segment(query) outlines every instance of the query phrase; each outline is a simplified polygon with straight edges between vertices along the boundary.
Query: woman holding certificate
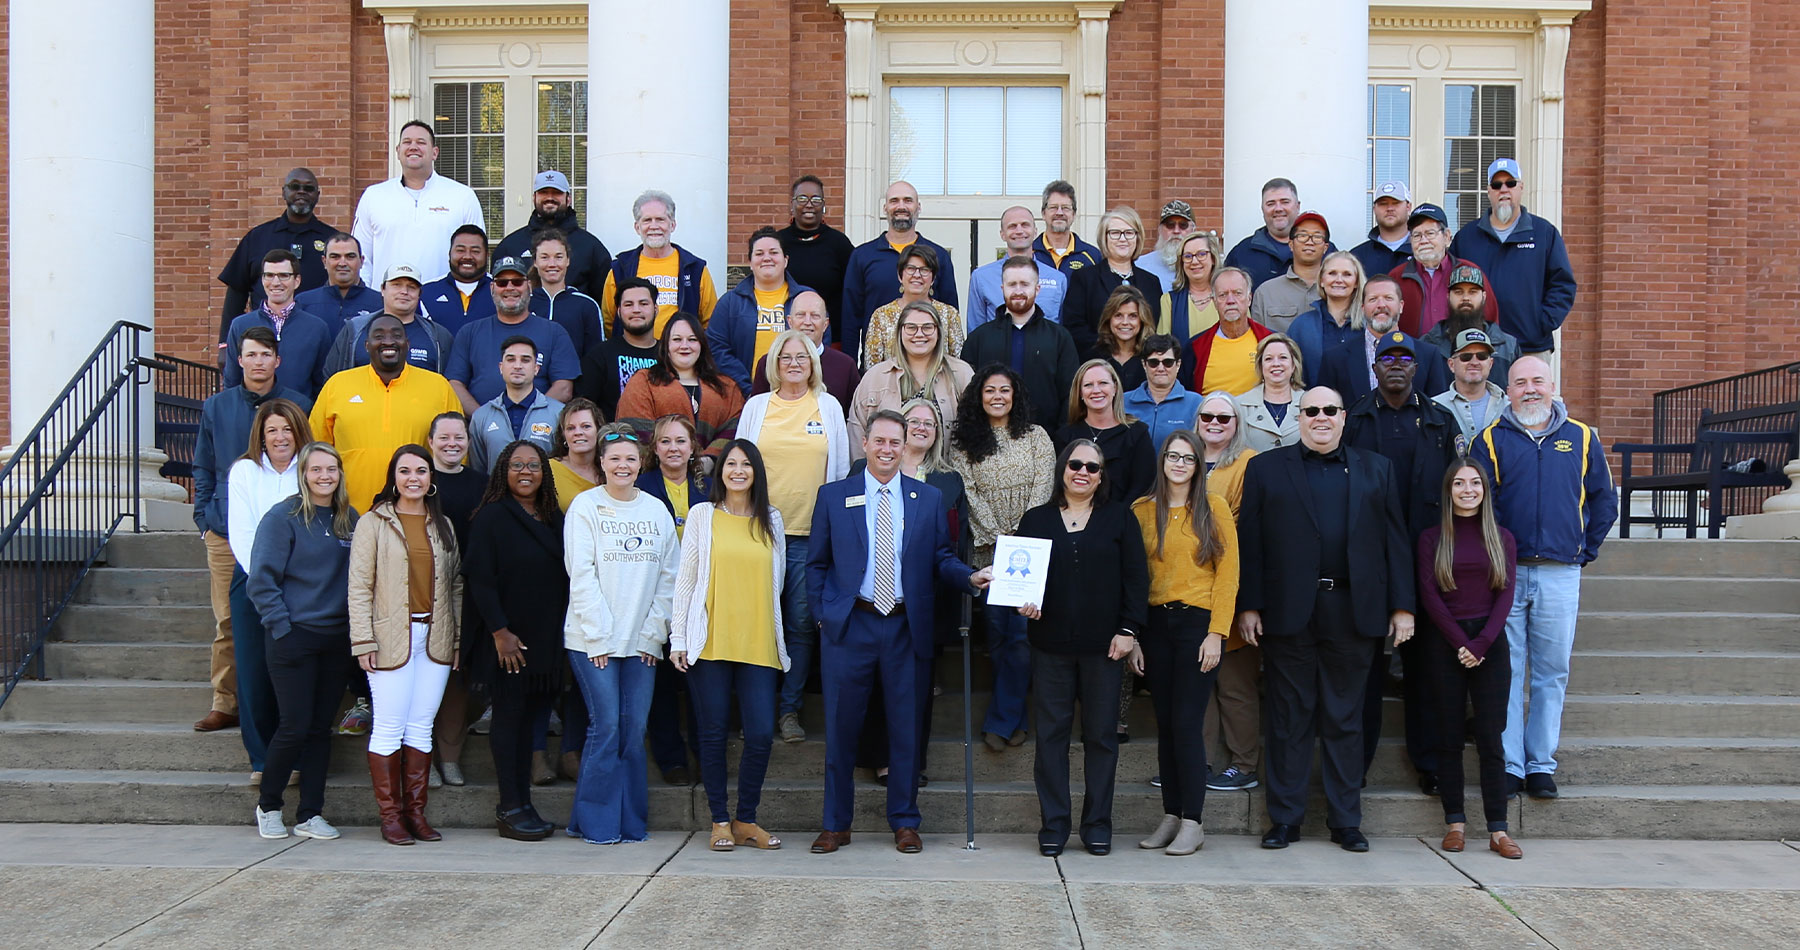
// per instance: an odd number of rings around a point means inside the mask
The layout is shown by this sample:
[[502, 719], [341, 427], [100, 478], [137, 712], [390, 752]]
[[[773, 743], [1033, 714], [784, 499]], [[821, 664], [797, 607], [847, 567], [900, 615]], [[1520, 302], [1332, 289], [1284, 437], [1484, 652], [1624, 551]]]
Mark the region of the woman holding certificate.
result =
[[1078, 438], [1065, 447], [1058, 460], [1050, 503], [1030, 509], [1019, 522], [1018, 535], [1051, 541], [1043, 604], [1022, 604], [1017, 613], [1027, 618], [1037, 731], [1034, 775], [1040, 802], [1039, 853], [1050, 858], [1060, 855], [1072, 828], [1068, 750], [1076, 703], [1081, 704], [1086, 789], [1079, 834], [1089, 854], [1108, 855], [1112, 836], [1111, 814], [1118, 748], [1115, 730], [1116, 703], [1127, 658], [1142, 672], [1137, 636], [1145, 624], [1150, 582], [1140, 527], [1125, 503], [1108, 499], [1105, 459], [1094, 441]]

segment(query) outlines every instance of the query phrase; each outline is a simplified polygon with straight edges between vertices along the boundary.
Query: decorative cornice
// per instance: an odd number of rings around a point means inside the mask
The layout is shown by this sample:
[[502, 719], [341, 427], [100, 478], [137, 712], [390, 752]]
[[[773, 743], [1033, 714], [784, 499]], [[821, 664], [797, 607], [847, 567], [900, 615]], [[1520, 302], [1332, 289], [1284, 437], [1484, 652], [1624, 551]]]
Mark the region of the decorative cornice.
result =
[[889, 11], [884, 9], [877, 13], [876, 21], [883, 26], [914, 27], [1026, 26], [1072, 28], [1077, 24], [1078, 16], [1071, 7], [1066, 10], [1038, 10], [1030, 11], [984, 10], [967, 11], [934, 9]]
[[1414, 14], [1370, 14], [1370, 28], [1376, 30], [1446, 32], [1534, 32], [1539, 24], [1536, 15], [1493, 15], [1489, 16]]
[[441, 14], [423, 13], [417, 17], [418, 26], [423, 30], [446, 31], [508, 29], [585, 29], [589, 21], [586, 13], [543, 13], [484, 14]]

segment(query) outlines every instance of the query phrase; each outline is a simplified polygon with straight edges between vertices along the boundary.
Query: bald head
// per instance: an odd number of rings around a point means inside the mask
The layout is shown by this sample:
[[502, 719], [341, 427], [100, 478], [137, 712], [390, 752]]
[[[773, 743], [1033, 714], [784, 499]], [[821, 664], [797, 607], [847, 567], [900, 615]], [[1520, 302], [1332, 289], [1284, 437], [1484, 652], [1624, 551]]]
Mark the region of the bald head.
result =
[[795, 296], [786, 318], [789, 328], [801, 331], [816, 344], [821, 344], [828, 325], [828, 313], [824, 299], [818, 293], [808, 290]]
[[888, 222], [888, 230], [896, 234], [910, 234], [916, 226], [920, 205], [916, 189], [908, 182], [903, 180], [895, 182], [887, 189], [884, 200], [884, 214]]
[[1551, 368], [1545, 360], [1534, 356], [1525, 356], [1513, 363], [1510, 369], [1506, 391], [1509, 404], [1516, 419], [1528, 428], [1535, 430], [1547, 425], [1551, 417], [1555, 388]]
[[292, 221], [299, 222], [310, 220], [319, 196], [319, 190], [316, 177], [312, 171], [304, 167], [296, 167], [288, 172], [283, 179], [282, 198], [287, 217]]
[[1001, 236], [1006, 245], [1008, 256], [1028, 256], [1031, 252], [1031, 245], [1036, 233], [1036, 215], [1028, 208], [1021, 206], [1013, 206], [1002, 213], [1000, 220]]
[[[1346, 418], [1343, 398], [1337, 391], [1328, 387], [1319, 386], [1307, 389], [1301, 399], [1300, 439], [1303, 445], [1317, 452], [1325, 453], [1335, 450], [1340, 444]], [[1308, 410], [1322, 410], [1314, 414], [1309, 414]]]

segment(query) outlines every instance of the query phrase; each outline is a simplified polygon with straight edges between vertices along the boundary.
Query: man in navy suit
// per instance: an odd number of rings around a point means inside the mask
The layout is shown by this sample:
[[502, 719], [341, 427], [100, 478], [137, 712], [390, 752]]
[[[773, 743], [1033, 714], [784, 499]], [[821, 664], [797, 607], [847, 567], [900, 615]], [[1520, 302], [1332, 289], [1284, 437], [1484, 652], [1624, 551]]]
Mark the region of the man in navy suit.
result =
[[939, 491], [899, 471], [906, 435], [905, 418], [891, 409], [872, 415], [862, 440], [867, 466], [864, 473], [823, 485], [818, 492], [807, 565], [810, 608], [822, 627], [821, 670], [826, 709], [827, 737], [823, 826], [811, 852], [829, 854], [848, 844], [854, 811], [853, 772], [869, 694], [877, 679], [881, 683], [889, 734], [888, 816], [898, 851], [911, 854], [922, 850], [918, 832], [916, 706], [921, 676], [928, 681], [933, 645], [934, 579], [953, 589], [972, 592], [988, 586], [993, 570], [976, 571], [954, 555]]

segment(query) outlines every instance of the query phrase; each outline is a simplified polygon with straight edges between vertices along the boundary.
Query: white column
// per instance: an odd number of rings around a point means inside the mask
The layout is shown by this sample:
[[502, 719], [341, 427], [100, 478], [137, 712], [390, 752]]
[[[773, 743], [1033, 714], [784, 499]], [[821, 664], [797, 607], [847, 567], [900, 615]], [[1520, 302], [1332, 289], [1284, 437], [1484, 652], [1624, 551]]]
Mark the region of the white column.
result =
[[1109, 207], [1106, 185], [1106, 100], [1108, 69], [1107, 44], [1110, 17], [1118, 5], [1110, 0], [1103, 3], [1078, 4], [1077, 90], [1075, 168], [1071, 178], [1077, 189], [1078, 207], [1076, 234], [1093, 235], [1100, 217]]
[[846, 172], [845, 193], [840, 203], [843, 229], [853, 242], [860, 244], [880, 232], [884, 224], [877, 213], [887, 184], [876, 179], [877, 137], [874, 125], [874, 106], [870, 97], [881, 87], [874, 65], [874, 27], [877, 5], [839, 7], [845, 22], [845, 65], [847, 108], [846, 125]]
[[388, 109], [390, 136], [385, 148], [390, 176], [400, 176], [401, 170], [396, 152], [402, 127], [408, 122], [422, 118], [421, 109], [426, 108], [415, 95], [414, 82], [418, 57], [418, 30], [413, 10], [383, 14], [383, 33], [388, 56], [388, 70], [390, 103]]
[[9, 3], [9, 244], [11, 435], [22, 438], [35, 424], [114, 321], [123, 319], [151, 326], [154, 300], [152, 247], [154, 3], [150, 0], [62, 0]]
[[1226, 0], [1224, 221], [1226, 248], [1261, 226], [1260, 186], [1270, 178], [1283, 177], [1296, 182], [1303, 208], [1325, 214], [1340, 248], [1360, 243], [1366, 217], [1367, 164], [1368, 0]]
[[615, 253], [641, 243], [631, 227], [631, 202], [646, 188], [667, 192], [677, 204], [675, 242], [707, 260], [715, 286], [723, 294], [727, 255], [729, 58], [729, 0], [661, 0], [627, 3], [610, 0], [589, 0], [589, 163], [590, 201], [584, 220]]

